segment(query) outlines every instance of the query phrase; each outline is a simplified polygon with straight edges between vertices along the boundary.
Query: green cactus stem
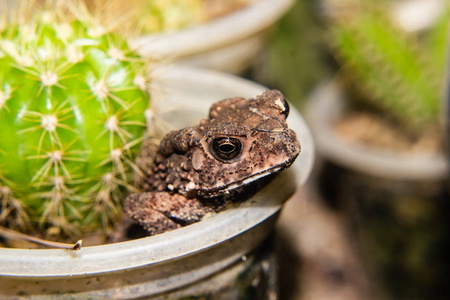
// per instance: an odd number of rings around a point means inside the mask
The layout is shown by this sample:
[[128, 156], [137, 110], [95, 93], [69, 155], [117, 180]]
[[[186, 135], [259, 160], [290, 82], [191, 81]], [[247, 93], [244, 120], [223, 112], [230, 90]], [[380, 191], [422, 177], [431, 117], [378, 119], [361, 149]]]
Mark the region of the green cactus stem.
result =
[[108, 28], [89, 21], [95, 18], [75, 18], [70, 12], [74, 2], [66, 6], [60, 1], [56, 10], [33, 11], [32, 17], [2, 17], [8, 22], [0, 22], [0, 194], [1, 203], [0, 223], [13, 227], [18, 226], [27, 229], [29, 223], [40, 226], [52, 232], [80, 233], [88, 231], [101, 225], [107, 229], [120, 213], [120, 202], [126, 189], [131, 189], [132, 170], [139, 172], [133, 161], [141, 143], [146, 124], [145, 114], [149, 106], [149, 97], [146, 75], [149, 67], [128, 45], [126, 40]]
[[448, 6], [440, 21], [426, 35], [433, 38], [433, 43], [420, 42], [419, 37], [399, 29], [387, 15], [386, 2], [369, 3], [363, 0], [355, 11], [337, 16], [330, 25], [330, 41], [337, 58], [344, 67], [345, 73], [372, 104], [381, 109], [413, 132], [417, 132], [424, 128], [438, 123], [440, 105], [445, 73], [445, 52], [448, 35], [447, 26], [449, 18]]

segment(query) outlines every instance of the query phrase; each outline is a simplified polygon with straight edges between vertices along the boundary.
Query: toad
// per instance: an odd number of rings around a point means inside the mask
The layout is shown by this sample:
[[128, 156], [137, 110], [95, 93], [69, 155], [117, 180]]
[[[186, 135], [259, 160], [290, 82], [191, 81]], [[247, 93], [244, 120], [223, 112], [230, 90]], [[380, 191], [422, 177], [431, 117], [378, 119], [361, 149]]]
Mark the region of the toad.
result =
[[200, 220], [208, 213], [217, 212], [225, 207], [219, 203], [235, 201], [240, 195], [234, 191], [245, 191], [247, 186], [267, 176], [281, 171], [289, 167], [299, 154], [301, 148], [294, 132], [288, 126], [286, 122], [289, 112], [289, 105], [278, 90], [269, 90], [253, 99], [236, 98], [226, 99], [215, 103], [210, 109], [208, 119], [203, 119], [198, 126], [190, 127], [168, 133], [161, 142], [151, 165], [145, 172], [142, 187], [144, 192], [132, 194], [125, 199], [124, 210], [132, 219], [136, 221], [151, 235], [162, 233]]

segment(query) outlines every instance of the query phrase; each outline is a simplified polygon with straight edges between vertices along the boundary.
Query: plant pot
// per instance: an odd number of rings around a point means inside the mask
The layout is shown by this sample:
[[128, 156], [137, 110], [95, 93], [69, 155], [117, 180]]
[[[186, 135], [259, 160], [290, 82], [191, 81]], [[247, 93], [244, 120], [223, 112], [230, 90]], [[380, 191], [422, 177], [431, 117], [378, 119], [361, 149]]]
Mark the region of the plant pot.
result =
[[254, 3], [233, 13], [206, 23], [172, 33], [142, 36], [136, 40], [135, 45], [142, 56], [166, 60], [175, 60], [180, 64], [228, 72], [238, 74], [250, 66], [254, 59], [264, 46], [266, 30], [277, 21], [293, 4], [294, 0], [259, 0]]
[[[97, 246], [85, 247], [78, 251], [64, 250], [50, 250], [0, 249], [0, 298], [24, 295], [29, 298], [47, 298], [56, 295], [60, 298], [72, 299], [80, 297], [92, 299], [103, 298], [113, 299], [152, 298], [211, 297], [215, 299], [233, 299], [248, 295], [271, 294], [276, 297], [276, 278], [273, 271], [273, 254], [270, 249], [272, 241], [268, 238], [273, 230], [279, 212], [283, 204], [306, 180], [312, 167], [313, 157], [313, 145], [310, 133], [303, 119], [293, 108], [287, 122], [296, 132], [302, 144], [302, 152], [290, 169], [282, 173], [252, 197], [240, 205], [221, 212], [215, 216], [177, 230], [155, 236], [119, 243]], [[179, 67], [160, 69], [153, 79], [161, 101], [165, 101], [164, 106], [175, 108], [164, 116], [174, 128], [196, 124], [202, 117], [206, 117], [210, 105], [219, 99], [237, 96], [254, 97], [266, 89], [254, 83], [229, 75], [215, 72]]]
[[448, 194], [445, 188], [445, 182], [447, 175], [447, 166], [444, 154], [423, 153], [419, 154], [400, 153], [387, 149], [377, 149], [354, 142], [347, 142], [334, 131], [333, 124], [340, 119], [346, 110], [345, 92], [335, 81], [319, 86], [309, 100], [307, 111], [307, 117], [315, 138], [318, 153], [323, 159], [324, 163], [319, 175], [319, 184], [326, 201], [341, 212], [348, 222], [349, 230], [354, 238], [369, 272], [373, 277], [375, 284], [375, 290], [395, 299], [437, 299], [441, 292], [449, 296], [449, 289], [445, 288], [449, 262], [447, 255], [449, 242], [447, 234], [449, 223], [445, 212], [449, 209]]

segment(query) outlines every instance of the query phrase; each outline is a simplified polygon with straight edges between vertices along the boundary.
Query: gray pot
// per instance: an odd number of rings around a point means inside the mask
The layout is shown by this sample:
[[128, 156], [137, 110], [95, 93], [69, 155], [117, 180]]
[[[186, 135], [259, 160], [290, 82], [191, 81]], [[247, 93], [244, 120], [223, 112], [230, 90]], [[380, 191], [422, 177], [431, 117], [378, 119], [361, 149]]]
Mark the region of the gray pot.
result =
[[266, 39], [266, 31], [290, 9], [295, 0], [256, 0], [253, 4], [230, 14], [203, 24], [172, 33], [142, 36], [135, 41], [134, 45], [138, 48], [141, 55], [166, 60], [173, 60], [186, 65], [234, 73], [239, 73], [249, 67], [263, 47]]
[[[303, 119], [293, 107], [287, 123], [295, 130], [302, 145], [302, 153], [290, 169], [276, 177], [273, 181], [240, 206], [229, 209], [201, 222], [170, 232], [155, 236], [119, 243], [99, 246], [85, 247], [78, 251], [54, 250], [0, 249], [0, 298], [20, 296], [37, 299], [54, 297], [66, 299], [81, 298], [107, 298], [126, 299], [143, 297], [154, 298], [174, 298], [196, 296], [211, 296], [215, 299], [235, 299], [255, 283], [255, 278], [262, 280], [264, 273], [271, 268], [272, 256], [263, 253], [266, 245], [260, 246], [273, 230], [279, 212], [283, 204], [307, 179], [313, 164], [313, 142], [309, 131]], [[164, 107], [173, 106], [174, 110], [167, 114], [167, 119], [176, 127], [196, 124], [200, 118], [205, 117], [210, 104], [222, 98], [235, 96], [254, 97], [266, 88], [234, 76], [215, 72], [173, 67], [157, 71], [154, 80], [158, 96], [156, 100], [165, 101]], [[269, 285], [274, 280], [265, 280]], [[274, 287], [271, 292], [277, 295]]]
[[348, 142], [338, 136], [333, 129], [333, 124], [340, 119], [347, 109], [348, 104], [345, 100], [345, 91], [336, 81], [322, 83], [311, 96], [308, 102], [307, 113], [307, 118], [314, 135], [318, 153], [323, 157], [338, 164], [355, 171], [368, 175], [391, 179], [406, 180], [441, 180], [446, 178], [447, 174], [447, 163], [444, 154], [424, 153], [410, 154], [397, 152], [387, 149], [376, 148], [356, 143]]
[[448, 257], [448, 245], [450, 245], [448, 214], [449, 204], [445, 181], [447, 177], [447, 164], [444, 153], [428, 153], [408, 154], [369, 146], [356, 142], [350, 142], [337, 135], [332, 126], [345, 112], [347, 107], [345, 89], [336, 82], [328, 82], [318, 87], [311, 97], [306, 114], [316, 141], [317, 151], [323, 162], [322, 167], [318, 174], [318, 183], [325, 201], [338, 211], [345, 221], [368, 271], [374, 288], [374, 299], [447, 299], [450, 295], [450, 289], [447, 284], [450, 261]]

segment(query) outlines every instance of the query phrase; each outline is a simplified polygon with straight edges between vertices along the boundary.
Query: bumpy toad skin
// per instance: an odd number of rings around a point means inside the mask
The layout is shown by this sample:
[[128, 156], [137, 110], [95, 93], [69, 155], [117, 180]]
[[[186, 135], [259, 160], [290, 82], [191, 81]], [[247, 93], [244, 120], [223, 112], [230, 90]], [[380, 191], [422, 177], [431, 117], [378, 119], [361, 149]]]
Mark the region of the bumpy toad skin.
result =
[[209, 118], [201, 121], [199, 125], [171, 132], [162, 140], [152, 167], [147, 170], [143, 186], [145, 193], [131, 195], [125, 200], [124, 207], [129, 216], [138, 222], [151, 234], [161, 233], [199, 220], [207, 213], [215, 210], [205, 199], [221, 195], [268, 175], [283, 170], [291, 165], [300, 152], [301, 147], [294, 132], [288, 128], [286, 121], [289, 111], [289, 107], [283, 96], [278, 90], [266, 91], [255, 99], [232, 98], [217, 102], [210, 109]]

